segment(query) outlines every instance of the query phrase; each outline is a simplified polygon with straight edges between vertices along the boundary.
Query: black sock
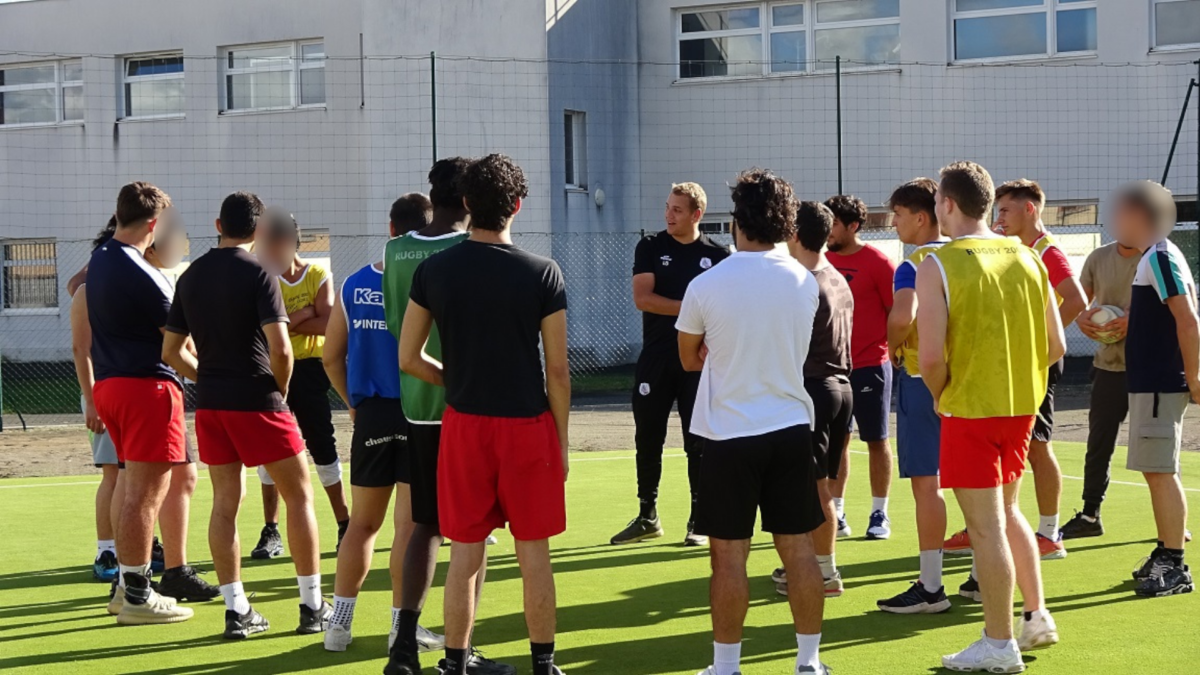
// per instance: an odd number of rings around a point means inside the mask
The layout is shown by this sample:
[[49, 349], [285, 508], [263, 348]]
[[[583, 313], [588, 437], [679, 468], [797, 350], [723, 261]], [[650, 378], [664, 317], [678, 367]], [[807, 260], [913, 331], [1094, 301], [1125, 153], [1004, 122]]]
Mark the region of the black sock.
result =
[[1163, 547], [1163, 552], [1178, 566], [1183, 564], [1184, 553], [1184, 549], [1171, 549]]
[[1032, 620], [1032, 612], [1027, 611], [1023, 613], [1024, 619], [1027, 623], [1028, 622]]
[[395, 644], [405, 655], [414, 656], [418, 653], [416, 634], [420, 615], [420, 611], [401, 609], [398, 618], [398, 636]]
[[278, 522], [265, 522], [265, 528], [276, 532], [278, 531]]
[[690, 506], [689, 517], [688, 524], [694, 524], [696, 515], [697, 509], [698, 498], [693, 495]]
[[456, 649], [447, 647], [445, 650], [445, 663], [446, 667], [443, 671], [443, 675], [466, 675], [466, 664], [467, 658], [465, 649]]
[[1101, 504], [1098, 502], [1085, 502], [1083, 512], [1084, 515], [1094, 519], [1099, 519], [1100, 515]]
[[147, 602], [151, 593], [151, 588], [149, 579], [145, 576], [132, 572], [127, 572], [124, 574], [125, 586], [125, 601], [134, 605], [141, 605]]
[[533, 675], [553, 675], [554, 671], [554, 657], [555, 643], [536, 643], [530, 642], [533, 668]]
[[657, 518], [656, 500], [640, 500], [640, 507], [639, 518], [652, 520]]

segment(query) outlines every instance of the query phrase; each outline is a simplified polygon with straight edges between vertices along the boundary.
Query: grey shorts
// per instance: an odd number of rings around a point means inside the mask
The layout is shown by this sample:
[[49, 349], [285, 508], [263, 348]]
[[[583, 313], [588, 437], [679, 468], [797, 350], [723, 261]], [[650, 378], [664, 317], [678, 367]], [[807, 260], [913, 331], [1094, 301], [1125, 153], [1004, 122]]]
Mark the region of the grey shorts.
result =
[[1130, 393], [1129, 398], [1129, 442], [1126, 469], [1146, 473], [1178, 473], [1182, 433], [1182, 421], [1190, 401], [1190, 393]]
[[[109, 433], [96, 434], [89, 431], [90, 441], [93, 458], [93, 464], [97, 467], [108, 465], [115, 465], [124, 469], [124, 463], [119, 460], [116, 449]], [[193, 464], [197, 462], [197, 453], [191, 441], [189, 436], [185, 436], [185, 443], [186, 463]]]

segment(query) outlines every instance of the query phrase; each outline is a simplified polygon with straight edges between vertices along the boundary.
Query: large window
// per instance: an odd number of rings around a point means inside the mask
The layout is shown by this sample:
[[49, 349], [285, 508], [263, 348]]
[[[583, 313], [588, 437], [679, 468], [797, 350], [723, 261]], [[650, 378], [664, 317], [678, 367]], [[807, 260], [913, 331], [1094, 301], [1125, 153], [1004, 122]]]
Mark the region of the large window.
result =
[[3, 310], [8, 311], [58, 309], [58, 285], [55, 240], [46, 240], [5, 240], [0, 248], [0, 291], [3, 297]]
[[900, 37], [899, 0], [808, 0], [804, 2], [773, 2], [679, 11], [677, 25], [681, 79], [746, 76], [832, 70], [839, 55], [848, 68], [899, 63]]
[[567, 188], [587, 190], [587, 145], [586, 116], [584, 112], [567, 110], [564, 114], [565, 183]]
[[954, 60], [1009, 59], [1028, 57], [1040, 57], [1095, 52], [1097, 48], [1097, 33], [1096, 22], [1097, 0], [953, 0]]
[[12, 66], [0, 67], [0, 125], [7, 126], [41, 124], [53, 124], [83, 120], [82, 60], [71, 60]]
[[311, 106], [325, 105], [325, 49], [322, 41], [295, 42], [227, 48], [223, 52], [223, 111], [280, 110]]
[[1157, 47], [1200, 46], [1200, 0], [1153, 0], [1154, 15], [1153, 20], [1155, 40], [1153, 44]]
[[124, 61], [121, 118], [149, 118], [179, 116], [184, 114], [184, 59], [181, 53], [128, 57]]

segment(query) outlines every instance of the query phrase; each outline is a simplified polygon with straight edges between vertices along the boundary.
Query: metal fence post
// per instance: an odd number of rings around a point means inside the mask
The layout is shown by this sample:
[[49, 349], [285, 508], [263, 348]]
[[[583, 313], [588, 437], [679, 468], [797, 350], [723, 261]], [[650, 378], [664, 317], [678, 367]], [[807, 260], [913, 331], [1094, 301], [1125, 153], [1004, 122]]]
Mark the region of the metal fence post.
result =
[[841, 58], [839, 54], [835, 59], [836, 114], [837, 169], [837, 174], [838, 194], [844, 194], [843, 183], [843, 152], [842, 119], [841, 74]]
[[431, 107], [431, 127], [433, 164], [438, 161], [437, 137], [437, 116], [436, 93], [436, 56], [434, 51], [430, 51], [430, 69], [431, 81], [430, 85]]

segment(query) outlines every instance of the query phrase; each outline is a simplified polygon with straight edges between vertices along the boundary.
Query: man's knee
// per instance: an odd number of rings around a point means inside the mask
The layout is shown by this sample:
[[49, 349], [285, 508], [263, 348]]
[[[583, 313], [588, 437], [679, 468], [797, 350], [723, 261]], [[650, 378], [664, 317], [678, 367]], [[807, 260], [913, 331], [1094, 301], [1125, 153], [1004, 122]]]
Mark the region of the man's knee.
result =
[[725, 575], [744, 576], [746, 572], [747, 551], [749, 542], [744, 540], [726, 540], [710, 539], [710, 564], [714, 575]]

